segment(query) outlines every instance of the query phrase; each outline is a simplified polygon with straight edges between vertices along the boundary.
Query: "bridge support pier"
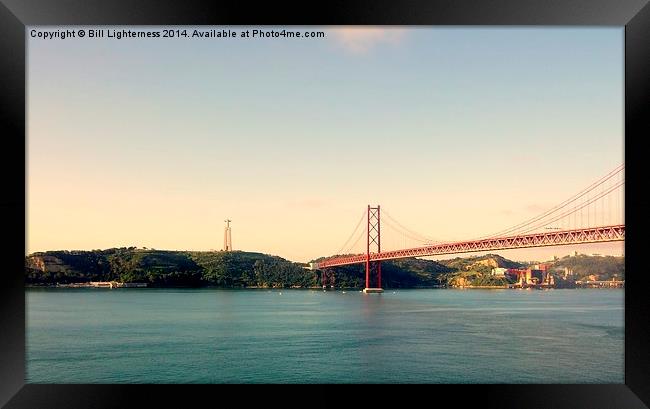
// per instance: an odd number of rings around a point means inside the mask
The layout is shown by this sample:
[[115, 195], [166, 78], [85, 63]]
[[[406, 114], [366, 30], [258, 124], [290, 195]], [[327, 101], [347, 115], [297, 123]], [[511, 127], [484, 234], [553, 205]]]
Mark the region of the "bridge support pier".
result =
[[382, 293], [384, 292], [383, 288], [366, 288], [362, 291], [365, 293]]
[[373, 262], [376, 267], [376, 274], [377, 278], [376, 287], [371, 287], [371, 270], [370, 251], [371, 245], [376, 245], [377, 254], [381, 253], [380, 240], [380, 207], [379, 205], [375, 208], [368, 206], [367, 215], [367, 247], [365, 269], [365, 284], [364, 293], [379, 293], [383, 292], [381, 285], [381, 261], [375, 261]]

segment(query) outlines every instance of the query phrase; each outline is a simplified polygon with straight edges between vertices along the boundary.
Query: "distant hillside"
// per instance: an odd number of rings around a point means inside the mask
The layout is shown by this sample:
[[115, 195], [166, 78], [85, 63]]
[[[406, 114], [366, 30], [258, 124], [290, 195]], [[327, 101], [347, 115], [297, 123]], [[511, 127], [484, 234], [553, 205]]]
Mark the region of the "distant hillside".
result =
[[489, 255], [467, 257], [463, 258], [459, 257], [452, 259], [439, 261], [439, 263], [443, 265], [458, 271], [474, 271], [487, 274], [491, 272], [492, 269], [497, 267], [506, 268], [522, 268], [523, 264], [507, 259], [499, 255], [493, 254], [487, 254]]
[[[453, 259], [439, 261], [411, 258], [401, 259], [382, 262], [382, 283], [385, 288], [447, 286], [453, 286], [461, 282], [466, 285], [489, 286], [501, 286], [509, 284], [505, 278], [492, 276], [491, 272], [494, 267], [513, 268], [523, 268], [522, 264], [495, 254], [467, 257], [457, 257]], [[352, 265], [329, 268], [325, 270], [325, 277], [327, 281], [341, 287], [362, 287], [365, 283], [365, 264]], [[316, 262], [325, 258], [318, 258]]]
[[[304, 268], [304, 264], [291, 262], [280, 257], [260, 253], [239, 251], [227, 252], [207, 252], [165, 251], [130, 247], [88, 251], [51, 251], [31, 254], [25, 258], [25, 283], [32, 285], [47, 285], [99, 281], [145, 282], [150, 286], [191, 286], [304, 288], [320, 286], [324, 283], [339, 288], [362, 288], [365, 284], [365, 264], [360, 264], [328, 268], [321, 271], [312, 271]], [[461, 282], [473, 285], [507, 285], [506, 278], [491, 276], [492, 267], [523, 268], [522, 264], [495, 254], [437, 261], [409, 258], [382, 262], [382, 285], [386, 288], [409, 288], [451, 285]], [[624, 279], [624, 259], [617, 257], [596, 257], [580, 255], [547, 262], [552, 273], [563, 280], [567, 279], [567, 270], [572, 279], [593, 279], [608, 280], [612, 278]]]
[[603, 256], [592, 256], [579, 254], [575, 256], [568, 256], [547, 262], [554, 273], [561, 274], [564, 272], [569, 272], [571, 276], [577, 279], [589, 279], [589, 275], [598, 280], [610, 280], [613, 278], [620, 280], [624, 280], [625, 276], [625, 257]]
[[197, 252], [146, 250], [130, 247], [104, 250], [82, 251], [51, 251], [32, 254], [26, 257], [25, 278], [27, 284], [46, 284], [100, 281], [145, 282], [152, 286], [201, 286], [210, 285], [228, 287], [265, 287], [310, 286], [316, 285], [317, 275], [313, 272], [303, 269], [301, 264], [291, 262], [276, 256], [241, 251], [225, 252]]
[[[410, 258], [396, 260], [387, 261], [381, 262], [382, 281], [382, 286], [386, 288], [403, 288], [426, 287], [438, 286], [445, 283], [441, 279], [442, 275], [455, 270], [449, 268], [434, 261]], [[365, 285], [365, 264], [356, 264], [354, 265], [341, 266], [324, 269], [321, 274], [325, 274], [325, 281], [330, 285], [347, 288], [363, 288]]]

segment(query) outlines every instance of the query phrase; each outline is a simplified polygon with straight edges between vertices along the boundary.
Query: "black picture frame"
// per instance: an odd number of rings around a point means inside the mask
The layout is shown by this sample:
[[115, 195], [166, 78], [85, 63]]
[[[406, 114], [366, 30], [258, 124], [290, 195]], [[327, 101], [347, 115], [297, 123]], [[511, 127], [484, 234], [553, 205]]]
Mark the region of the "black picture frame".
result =
[[[406, 2], [333, 0], [316, 4], [304, 2], [290, 6], [269, 2], [253, 5], [243, 2], [226, 2], [151, 0], [134, 2], [123, 0], [104, 2], [95, 0], [0, 0], [0, 84], [2, 142], [0, 172], [3, 184], [0, 215], [5, 237], [0, 319], [0, 403], [8, 408], [87, 407], [128, 407], [141, 400], [149, 406], [190, 407], [204, 399], [212, 407], [225, 395], [240, 394], [222, 385], [94, 385], [51, 385], [25, 384], [25, 296], [23, 276], [25, 249], [25, 159], [25, 111], [26, 25], [257, 25], [340, 25], [355, 24], [378, 25], [485, 25], [614, 26], [625, 27], [625, 112], [626, 222], [625, 357], [625, 383], [609, 385], [429, 385], [415, 393], [431, 404], [437, 404], [436, 395], [453, 396], [455, 406], [478, 401], [483, 407], [516, 408], [647, 408], [650, 404], [650, 303], [645, 295], [643, 233], [647, 231], [649, 203], [636, 193], [645, 187], [643, 178], [645, 153], [637, 144], [647, 135], [650, 99], [650, 10], [646, 0], [570, 0], [559, 2], [544, 0], [435, 0]], [[348, 403], [376, 401], [392, 394], [390, 386], [371, 391], [356, 386], [332, 393], [329, 387], [313, 386], [306, 391], [318, 402], [345, 393]], [[281, 397], [284, 404], [293, 397], [274, 385], [268, 393], [246, 393], [246, 404], [252, 401], [267, 402], [270, 396]]]

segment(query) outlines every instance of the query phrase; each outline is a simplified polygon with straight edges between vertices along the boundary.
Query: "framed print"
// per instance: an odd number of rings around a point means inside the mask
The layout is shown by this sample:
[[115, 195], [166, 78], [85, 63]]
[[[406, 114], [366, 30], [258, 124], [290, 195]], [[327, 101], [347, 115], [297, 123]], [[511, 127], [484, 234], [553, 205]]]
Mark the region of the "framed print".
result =
[[365, 384], [422, 384], [420, 398], [451, 394], [462, 406], [478, 395], [487, 407], [647, 407], [650, 402], [648, 308], [642, 271], [645, 218], [643, 136], [647, 135], [650, 10], [645, 1], [493, 2], [349, 2], [295, 7], [163, 2], [57, 2], [1, 0], [0, 42], [3, 52], [4, 190], [2, 204], [8, 260], [2, 294], [0, 403], [9, 407], [122, 407], [145, 395], [149, 404], [191, 406], [188, 396], [210, 399], [238, 384], [302, 385], [308, 393], [343, 394], [358, 401]]

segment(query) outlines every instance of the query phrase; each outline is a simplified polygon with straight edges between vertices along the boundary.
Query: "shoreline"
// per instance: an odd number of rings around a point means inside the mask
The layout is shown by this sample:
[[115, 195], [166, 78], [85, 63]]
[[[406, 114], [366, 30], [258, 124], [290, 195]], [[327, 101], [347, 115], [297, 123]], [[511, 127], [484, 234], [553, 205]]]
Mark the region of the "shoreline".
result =
[[[34, 284], [25, 284], [24, 289], [46, 288], [51, 289], [57, 288], [62, 289], [89, 288], [96, 289], [129, 289], [133, 288], [142, 289], [212, 289], [235, 290], [317, 290], [325, 292], [348, 291], [357, 291], [361, 292], [363, 288], [350, 287], [332, 288], [324, 289], [318, 286], [314, 287], [233, 287], [211, 286], [158, 286], [138, 285], [127, 285], [129, 284], [147, 284], [145, 283], [120, 283], [125, 285], [110, 286], [106, 285], [92, 285], [88, 283], [71, 283], [67, 284], [46, 284], [42, 285]], [[598, 286], [588, 287], [584, 286], [566, 287], [523, 287], [501, 286], [465, 286], [461, 287], [447, 286], [415, 287], [397, 287], [395, 288], [387, 287], [383, 289], [387, 291], [406, 290], [425, 290], [438, 289], [461, 290], [504, 290], [544, 290], [583, 289], [625, 289], [624, 285], [618, 286]]]

